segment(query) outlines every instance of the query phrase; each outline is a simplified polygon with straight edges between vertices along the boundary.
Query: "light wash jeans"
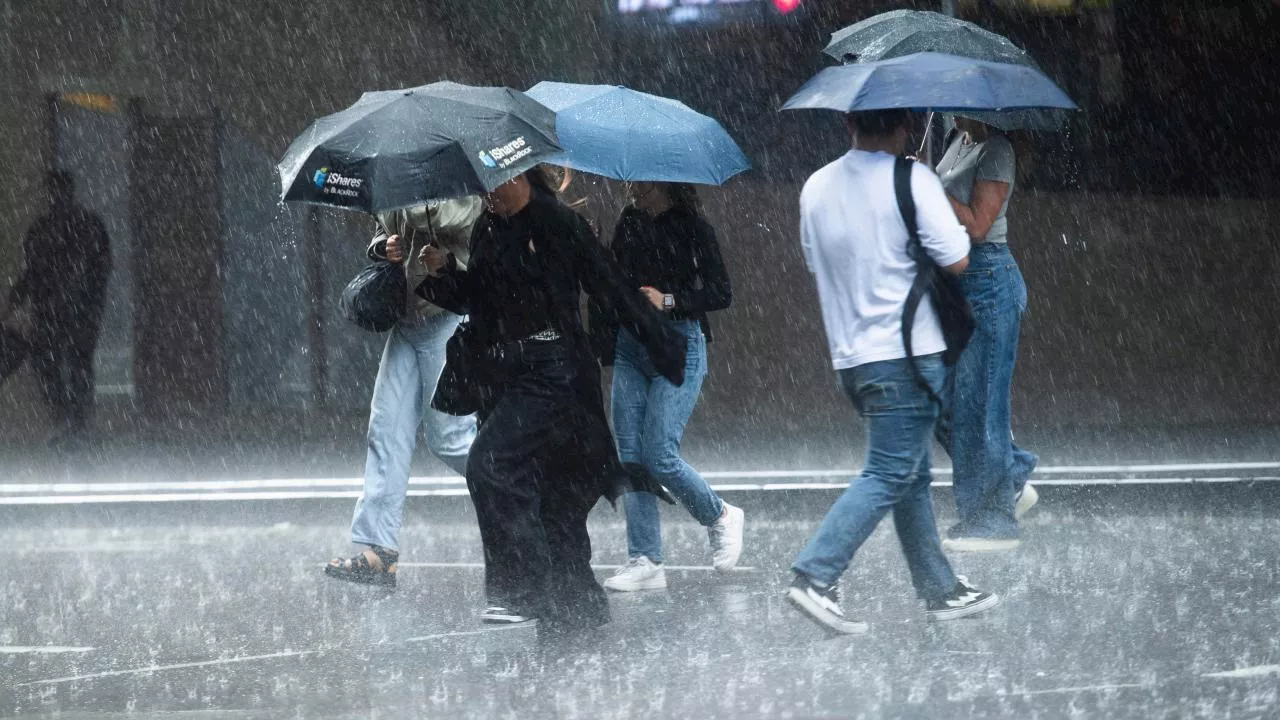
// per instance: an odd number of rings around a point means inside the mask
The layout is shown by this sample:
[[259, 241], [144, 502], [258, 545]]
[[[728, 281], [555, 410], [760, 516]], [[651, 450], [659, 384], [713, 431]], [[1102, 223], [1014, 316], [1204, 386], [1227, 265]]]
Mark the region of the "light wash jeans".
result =
[[948, 531], [950, 537], [1017, 538], [1020, 533], [1014, 514], [1015, 499], [1038, 464], [1038, 457], [1014, 445], [1011, 428], [1011, 387], [1019, 340], [1021, 318], [1027, 307], [1027, 289], [1016, 262], [1005, 244], [980, 243], [972, 247], [968, 269], [960, 279], [974, 313], [977, 329], [951, 374], [948, 411], [939, 423], [938, 440], [952, 457], [954, 491], [960, 522]]
[[[918, 596], [926, 601], [941, 599], [954, 590], [957, 580], [942, 550], [931, 501], [930, 447], [938, 409], [912, 375], [907, 360], [892, 360], [866, 364], [838, 372], [841, 385], [867, 423], [868, 449], [863, 472], [832, 506], [814, 536], [795, 561], [793, 570], [826, 585], [836, 584], [855, 554], [887, 513], [892, 511], [896, 532]], [[935, 388], [942, 389], [946, 374], [940, 353], [916, 358], [924, 378]]]
[[398, 532], [401, 526], [411, 464], [420, 425], [425, 426], [427, 445], [430, 451], [455, 472], [464, 475], [469, 451], [477, 433], [475, 417], [454, 417], [431, 409], [430, 403], [445, 362], [445, 345], [461, 320], [456, 314], [442, 313], [434, 316], [402, 321], [389, 333], [374, 388], [368, 430], [368, 445], [363, 494], [356, 504], [352, 525], [352, 542], [398, 550]]
[[[702, 477], [680, 457], [679, 452], [685, 428], [696, 405], [707, 369], [706, 341], [699, 323], [693, 320], [673, 322], [673, 327], [689, 338], [684, 384], [677, 387], [658, 374], [642, 344], [627, 330], [619, 330], [614, 366], [612, 390], [612, 417], [620, 458], [623, 463], [640, 463], [685, 506], [695, 520], [705, 526], [711, 526], [723, 513], [723, 502]], [[657, 497], [645, 491], [624, 494], [623, 502], [626, 513], [629, 557], [647, 556], [654, 563], [662, 563], [661, 529]]]

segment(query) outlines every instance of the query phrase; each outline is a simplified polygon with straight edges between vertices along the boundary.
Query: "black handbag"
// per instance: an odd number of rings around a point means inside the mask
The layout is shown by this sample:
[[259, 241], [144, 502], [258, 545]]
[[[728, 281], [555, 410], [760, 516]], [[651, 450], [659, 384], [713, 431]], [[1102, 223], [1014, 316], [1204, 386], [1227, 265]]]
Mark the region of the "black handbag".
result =
[[488, 361], [487, 348], [481, 343], [478, 331], [469, 321], [458, 325], [445, 347], [445, 363], [430, 404], [433, 409], [446, 414], [456, 416], [466, 416], [479, 412], [489, 391], [487, 382], [492, 381], [493, 369]]
[[943, 356], [944, 364], [949, 367], [954, 366], [973, 335], [976, 326], [971, 307], [965, 295], [958, 277], [942, 270], [926, 253], [919, 238], [915, 203], [912, 195], [910, 181], [913, 161], [899, 157], [895, 162], [894, 173], [895, 192], [900, 210], [908, 231], [907, 252], [917, 265], [917, 274], [904, 305], [902, 324], [903, 343], [916, 380], [934, 402], [940, 402], [936, 392], [923, 377], [915, 360], [912, 348], [912, 331], [917, 310], [921, 301], [926, 294], [930, 297], [940, 322], [946, 346]]
[[407, 282], [403, 267], [399, 264], [381, 260], [366, 267], [349, 282], [342, 292], [339, 305], [342, 316], [362, 329], [374, 332], [385, 332], [393, 328], [406, 312], [407, 302]]

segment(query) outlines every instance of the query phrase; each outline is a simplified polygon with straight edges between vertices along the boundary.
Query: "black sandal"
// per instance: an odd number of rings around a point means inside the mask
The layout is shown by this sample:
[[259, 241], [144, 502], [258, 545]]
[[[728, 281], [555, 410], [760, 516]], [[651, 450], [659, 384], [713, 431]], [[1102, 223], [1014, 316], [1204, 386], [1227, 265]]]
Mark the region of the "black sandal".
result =
[[[336, 579], [354, 583], [372, 585], [394, 589], [397, 581], [398, 559], [398, 552], [375, 546], [370, 546], [371, 549], [349, 559], [334, 558], [325, 568], [325, 574]], [[369, 551], [374, 554], [379, 566], [375, 567], [368, 557]]]

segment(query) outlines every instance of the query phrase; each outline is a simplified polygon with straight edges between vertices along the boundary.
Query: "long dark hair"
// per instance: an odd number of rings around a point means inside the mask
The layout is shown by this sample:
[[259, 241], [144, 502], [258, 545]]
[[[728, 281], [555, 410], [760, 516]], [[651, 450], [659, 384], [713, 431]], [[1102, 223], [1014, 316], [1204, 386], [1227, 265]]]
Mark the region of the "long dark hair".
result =
[[673, 206], [694, 215], [701, 216], [701, 204], [695, 185], [688, 183], [664, 183], [663, 186]]
[[578, 210], [586, 205], [587, 200], [586, 196], [572, 200], [567, 200], [562, 196], [572, 183], [574, 178], [574, 174], [572, 168], [543, 164], [534, 167], [523, 173], [535, 190], [559, 199], [571, 208]]

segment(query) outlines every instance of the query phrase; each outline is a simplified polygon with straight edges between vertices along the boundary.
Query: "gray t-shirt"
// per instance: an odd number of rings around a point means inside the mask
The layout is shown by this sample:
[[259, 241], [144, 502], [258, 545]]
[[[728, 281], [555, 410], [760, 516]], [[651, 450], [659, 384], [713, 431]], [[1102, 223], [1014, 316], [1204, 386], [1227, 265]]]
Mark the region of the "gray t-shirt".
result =
[[979, 180], [1003, 182], [1009, 184], [1009, 191], [997, 217], [985, 239], [989, 243], [1007, 243], [1007, 224], [1006, 213], [1014, 188], [1016, 172], [1016, 158], [1012, 143], [1004, 136], [992, 130], [986, 141], [966, 145], [963, 141], [963, 133], [958, 133], [946, 151], [936, 170], [947, 193], [964, 204], [970, 203], [975, 182]]

